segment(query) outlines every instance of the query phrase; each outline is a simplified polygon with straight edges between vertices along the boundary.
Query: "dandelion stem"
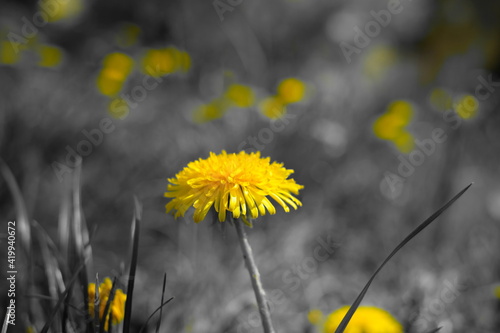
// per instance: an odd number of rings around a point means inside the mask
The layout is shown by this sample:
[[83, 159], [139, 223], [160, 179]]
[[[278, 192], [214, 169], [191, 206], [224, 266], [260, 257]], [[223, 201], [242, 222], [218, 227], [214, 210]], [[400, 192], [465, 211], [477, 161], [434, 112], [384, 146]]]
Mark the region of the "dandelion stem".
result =
[[271, 317], [267, 301], [266, 295], [261, 283], [260, 276], [257, 266], [256, 266], [252, 251], [242, 224], [238, 219], [233, 219], [241, 248], [246, 266], [249, 272], [252, 284], [256, 298], [264, 330], [265, 333], [276, 333], [272, 325]]

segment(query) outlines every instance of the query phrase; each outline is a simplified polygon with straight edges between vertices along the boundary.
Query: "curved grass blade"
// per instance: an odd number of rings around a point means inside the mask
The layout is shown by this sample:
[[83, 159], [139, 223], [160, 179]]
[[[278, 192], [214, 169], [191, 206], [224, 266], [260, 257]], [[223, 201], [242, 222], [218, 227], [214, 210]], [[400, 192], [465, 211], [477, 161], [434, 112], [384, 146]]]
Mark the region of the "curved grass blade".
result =
[[[164, 300], [165, 291], [166, 287], [166, 278], [167, 276], [165, 272], [163, 280], [162, 292], [161, 303], [159, 304], [163, 304]], [[162, 313], [162, 307], [160, 307], [160, 312], [158, 320], [156, 329], [156, 333], [158, 333], [160, 329], [161, 325]]]
[[390, 259], [413, 238], [418, 234], [438, 217], [456, 201], [460, 197], [469, 189], [472, 184], [471, 183], [462, 190], [437, 211], [428, 218], [423, 222], [408, 235], [403, 241], [399, 243], [396, 247], [387, 257], [377, 269], [368, 281], [365, 286], [351, 306], [334, 333], [343, 333], [354, 313], [357, 309], [374, 279]]
[[130, 325], [132, 312], [132, 307], [133, 293], [134, 287], [138, 253], [140, 230], [140, 223], [142, 216], [142, 206], [139, 201], [135, 196], [134, 198], [134, 215], [132, 223], [132, 251], [130, 267], [128, 281], [127, 292], [127, 296], [125, 304], [124, 320], [123, 327], [123, 333], [129, 333], [130, 329]]
[[437, 327], [437, 328], [427, 332], [428, 333], [435, 333], [441, 330], [443, 328], [441, 327]]
[[144, 324], [139, 331], [139, 333], [142, 333], [145, 329], [147, 327], [148, 323], [155, 314], [159, 311], [167, 304], [175, 298], [173, 297], [172, 297], [166, 301], [159, 306], [148, 318]]

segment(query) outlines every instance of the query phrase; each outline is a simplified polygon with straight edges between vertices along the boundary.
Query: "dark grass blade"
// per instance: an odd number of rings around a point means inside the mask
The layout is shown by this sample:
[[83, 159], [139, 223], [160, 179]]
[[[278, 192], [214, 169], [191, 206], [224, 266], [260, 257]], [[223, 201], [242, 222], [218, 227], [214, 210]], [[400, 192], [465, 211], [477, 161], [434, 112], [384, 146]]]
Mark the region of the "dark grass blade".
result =
[[[164, 298], [166, 286], [166, 277], [167, 277], [166, 273], [164, 274], [162, 291], [161, 303], [159, 304], [163, 304], [164, 302]], [[158, 320], [156, 329], [156, 333], [158, 333], [160, 329], [161, 325], [162, 313], [162, 307], [160, 307], [160, 312]]]
[[111, 323], [112, 316], [110, 312], [110, 308], [112, 303], [114, 299], [116, 287], [116, 277], [113, 278], [112, 286], [104, 311], [103, 316], [101, 319], [99, 333], [104, 333], [105, 331], [106, 318], [107, 318], [109, 313], [108, 327], [108, 331], [111, 331], [112, 327], [112, 321]]
[[123, 329], [123, 333], [129, 333], [130, 329], [130, 325], [132, 312], [132, 304], [135, 278], [137, 263], [139, 243], [140, 229], [140, 223], [142, 216], [142, 206], [136, 197], [134, 197], [134, 215], [132, 223], [132, 251], [129, 274], [128, 278], [127, 295], [125, 306], [124, 319]]
[[62, 303], [66, 300], [67, 296], [70, 292], [73, 285], [77, 280], [79, 276], [81, 270], [85, 267], [85, 263], [81, 263], [79, 267], [78, 267], [68, 283], [67, 284], [66, 290], [60, 295], [58, 301], [56, 305], [53, 309], [48, 321], [46, 323], [40, 332], [41, 333], [46, 333], [48, 332], [51, 325]]
[[418, 234], [438, 217], [456, 201], [460, 197], [467, 191], [472, 184], [472, 183], [466, 187], [462, 190], [443, 206], [423, 222], [415, 229], [400, 243], [396, 247], [388, 256], [377, 269], [373, 274], [361, 292], [353, 303], [348, 311], [335, 331], [335, 333], [343, 333], [350, 320], [354, 314], [360, 304], [371, 284], [374, 279], [390, 259], [413, 238]]
[[1, 333], [5, 333], [7, 332], [8, 324], [9, 314], [9, 310], [7, 309], [5, 316], [5, 318], [2, 325]]
[[173, 297], [172, 297], [166, 301], [159, 306], [148, 318], [144, 324], [139, 331], [139, 333], [142, 333], [146, 328], [148, 324], [148, 323], [155, 314], [159, 311], [167, 304], [175, 298]]

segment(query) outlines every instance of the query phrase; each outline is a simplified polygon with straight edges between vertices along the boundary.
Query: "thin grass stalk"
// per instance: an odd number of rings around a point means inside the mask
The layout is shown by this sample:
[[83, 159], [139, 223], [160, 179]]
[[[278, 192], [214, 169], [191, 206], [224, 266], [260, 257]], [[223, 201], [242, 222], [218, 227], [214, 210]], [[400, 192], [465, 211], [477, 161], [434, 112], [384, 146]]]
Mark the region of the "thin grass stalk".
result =
[[[112, 285], [104, 311], [103, 315], [101, 319], [100, 324], [99, 333], [104, 333], [105, 331], [106, 323], [106, 319], [109, 314], [108, 327], [109, 331], [111, 331], [112, 323], [111, 318], [112, 320], [112, 315], [110, 312], [111, 305], [114, 299], [116, 287], [116, 277], [114, 277], [113, 280]], [[99, 307], [100, 309], [100, 305], [99, 303]]]
[[128, 279], [127, 294], [125, 305], [124, 319], [123, 326], [123, 333], [129, 333], [130, 329], [130, 325], [132, 312], [132, 304], [135, 279], [137, 263], [139, 243], [140, 229], [140, 223], [142, 216], [142, 206], [136, 197], [134, 197], [134, 215], [132, 223], [132, 236], [131, 234], [132, 242], [132, 250], [129, 273]]
[[428, 218], [423, 222], [408, 235], [404, 240], [399, 243], [396, 247], [386, 258], [373, 274], [368, 281], [356, 299], [353, 303], [337, 328], [334, 333], [343, 333], [348, 324], [361, 302], [374, 279], [391, 258], [412, 239], [424, 229], [429, 225], [447, 209], [471, 187], [472, 183], [471, 183], [462, 190], [437, 211]]
[[[167, 276], [165, 272], [164, 274], [162, 290], [161, 303], [159, 304], [163, 304], [164, 303], [164, 299], [166, 286], [166, 278]], [[158, 320], [156, 328], [156, 333], [158, 333], [160, 329], [161, 325], [162, 317], [162, 307], [160, 307], [160, 311]]]
[[275, 332], [273, 327], [270, 313], [266, 295], [262, 285], [259, 272], [245, 231], [239, 219], [233, 219], [234, 224], [236, 229], [245, 264], [249, 272], [252, 285], [256, 298], [263, 327], [265, 333], [273, 333]]

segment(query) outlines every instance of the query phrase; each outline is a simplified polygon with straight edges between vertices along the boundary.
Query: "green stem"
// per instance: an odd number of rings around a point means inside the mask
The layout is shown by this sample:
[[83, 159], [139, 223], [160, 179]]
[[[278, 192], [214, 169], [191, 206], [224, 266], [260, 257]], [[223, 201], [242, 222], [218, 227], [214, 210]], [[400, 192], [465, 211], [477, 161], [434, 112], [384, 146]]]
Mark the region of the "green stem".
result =
[[242, 224], [238, 219], [233, 219], [235, 225], [245, 264], [249, 272], [252, 284], [256, 298], [264, 330], [265, 333], [276, 333], [272, 325], [271, 317], [265, 292], [260, 279], [260, 275], [253, 256], [252, 251]]

